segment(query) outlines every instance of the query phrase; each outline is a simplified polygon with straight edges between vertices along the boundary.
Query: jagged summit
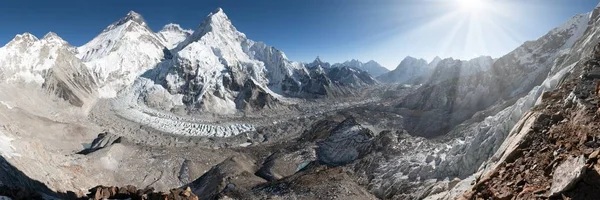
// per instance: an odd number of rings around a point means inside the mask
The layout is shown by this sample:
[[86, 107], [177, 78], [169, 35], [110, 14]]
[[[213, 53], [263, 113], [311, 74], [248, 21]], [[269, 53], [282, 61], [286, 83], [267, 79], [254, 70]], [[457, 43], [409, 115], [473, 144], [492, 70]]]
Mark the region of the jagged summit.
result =
[[313, 62], [308, 64], [307, 65], [308, 68], [314, 68], [318, 67], [325, 68], [329, 68], [331, 67], [330, 63], [322, 61], [323, 60], [319, 57], [321, 56], [317, 56]]
[[5, 47], [10, 48], [14, 48], [16, 47], [21, 49], [22, 50], [26, 49], [24, 48], [31, 45], [35, 42], [38, 41], [38, 38], [32, 34], [27, 32], [26, 32], [22, 34], [17, 34], [11, 41], [7, 43]]
[[34, 42], [38, 40], [38, 38], [34, 35], [28, 32], [26, 32], [22, 34], [18, 34], [10, 41], [29, 41]]
[[133, 22], [145, 27], [146, 28], [150, 30], [150, 29], [144, 19], [141, 15], [133, 11], [129, 11], [126, 16], [120, 19], [107, 27], [103, 32], [106, 32], [114, 29], [119, 26], [126, 24], [129, 22]]
[[320, 56], [317, 56], [315, 60], [317, 62], [321, 62]]
[[131, 11], [130, 10], [126, 16], [130, 16], [136, 18], [141, 18], [141, 15], [138, 13], [132, 10]]
[[166, 40], [153, 31], [149, 28], [141, 15], [135, 12], [131, 11], [126, 16], [111, 24], [93, 39], [84, 45], [77, 48], [78, 56], [93, 73], [100, 88], [100, 96], [108, 98], [116, 96], [117, 91], [133, 82], [140, 74], [148, 69], [153, 67], [164, 57], [163, 50], [166, 46]]
[[47, 39], [60, 38], [56, 33], [52, 32], [48, 32], [42, 39]]
[[216, 8], [218, 9], [214, 9], [216, 10], [212, 12], [213, 14], [216, 13], [224, 13], [223, 9], [220, 7]]
[[203, 21], [197, 28], [192, 35], [178, 45], [177, 49], [179, 50], [183, 48], [189, 44], [199, 40], [205, 35], [212, 32], [222, 38], [227, 38], [229, 39], [242, 37], [245, 38], [245, 35], [237, 30], [233, 25], [224, 11], [220, 7], [207, 16]]
[[347, 62], [333, 64], [331, 67], [333, 68], [348, 67], [355, 69], [357, 69], [363, 71], [368, 72], [371, 76], [376, 77], [388, 72], [389, 72], [389, 70], [373, 60], [367, 61], [369, 62], [364, 63], [359, 60], [355, 59], [351, 59], [353, 60], [345, 61]]

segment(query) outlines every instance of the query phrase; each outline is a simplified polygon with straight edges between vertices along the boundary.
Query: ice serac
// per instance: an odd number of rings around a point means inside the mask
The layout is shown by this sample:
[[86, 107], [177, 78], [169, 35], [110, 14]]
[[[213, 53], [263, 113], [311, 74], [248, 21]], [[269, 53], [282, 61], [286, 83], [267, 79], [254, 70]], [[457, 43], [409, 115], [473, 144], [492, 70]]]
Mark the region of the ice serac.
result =
[[165, 44], [168, 49], [172, 49], [176, 47], [178, 44], [182, 42], [194, 32], [191, 30], [186, 30], [182, 28], [179, 24], [175, 24], [171, 23], [164, 26], [162, 30], [160, 30], [157, 34], [165, 40]]
[[118, 91], [129, 85], [131, 85], [136, 78], [144, 72], [156, 66], [164, 56], [163, 50], [165, 47], [163, 39], [152, 31], [147, 25], [142, 16], [135, 12], [131, 11], [126, 16], [110, 25], [106, 28], [97, 36], [89, 42], [78, 48], [78, 56], [92, 71], [100, 88], [100, 96], [106, 98], [115, 97]]
[[382, 82], [390, 83], [411, 84], [419, 84], [423, 83], [428, 80], [428, 75], [431, 71], [434, 66], [430, 66], [426, 60], [414, 58], [409, 56], [402, 61], [397, 68], [389, 72], [379, 76], [377, 79]]
[[355, 59], [341, 63], [337, 63], [331, 66], [334, 67], [348, 67], [364, 71], [369, 73], [371, 76], [376, 77], [381, 75], [390, 71], [386, 68], [382, 66], [378, 63], [377, 62], [372, 60], [365, 63]]
[[18, 35], [4, 47], [0, 48], [0, 82], [19, 85], [25, 85], [40, 86], [50, 93], [78, 107], [89, 106], [97, 96], [97, 87], [92, 75], [85, 65], [75, 56], [76, 49], [55, 33], [51, 32], [39, 40], [34, 36], [28, 33]]

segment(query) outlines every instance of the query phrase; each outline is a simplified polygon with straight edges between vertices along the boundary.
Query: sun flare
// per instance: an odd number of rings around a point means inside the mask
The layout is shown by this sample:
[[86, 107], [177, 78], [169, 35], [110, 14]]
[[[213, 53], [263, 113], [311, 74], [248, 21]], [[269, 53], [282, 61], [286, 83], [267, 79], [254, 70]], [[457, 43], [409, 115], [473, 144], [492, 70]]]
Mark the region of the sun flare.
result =
[[486, 5], [485, 0], [456, 0], [461, 11], [467, 13], [479, 13], [485, 10], [486, 9]]

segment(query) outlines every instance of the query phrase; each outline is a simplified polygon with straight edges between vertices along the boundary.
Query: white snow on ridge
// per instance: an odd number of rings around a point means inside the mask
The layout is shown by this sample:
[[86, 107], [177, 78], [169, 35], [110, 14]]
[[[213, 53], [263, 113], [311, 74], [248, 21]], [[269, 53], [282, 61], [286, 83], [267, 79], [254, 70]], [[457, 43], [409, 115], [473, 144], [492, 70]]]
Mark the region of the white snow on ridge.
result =
[[9, 109], [13, 109], [15, 107], [13, 107], [9, 104], [3, 101], [0, 101], [0, 105], [1, 103], [3, 105]]
[[11, 145], [11, 141], [15, 139], [5, 136], [0, 130], [0, 155], [1, 155], [6, 158], [18, 157], [21, 155], [17, 153], [15, 148]]
[[26, 33], [18, 35], [6, 45], [0, 49], [0, 81], [9, 81], [14, 82], [23, 81], [27, 83], [35, 83], [40, 85], [44, 83], [44, 73], [55, 65], [59, 49], [66, 49], [69, 51], [74, 51], [74, 48], [72, 47], [65, 41], [54, 33], [50, 32], [40, 39], [29, 33]]
[[591, 19], [590, 18], [591, 12], [587, 12], [589, 13], [580, 14], [576, 15], [573, 17], [568, 21], [564, 23], [560, 26], [552, 30], [551, 32], [556, 33], [564, 32], [567, 31], [566, 33], [570, 35], [571, 35], [565, 44], [564, 43], [563, 49], [571, 48], [577, 40], [583, 36], [588, 27], [588, 23], [589, 23]]
[[96, 37], [86, 44], [78, 48], [78, 56], [88, 66], [97, 79], [101, 98], [111, 98], [116, 96], [118, 91], [132, 84], [136, 78], [146, 71], [156, 66], [163, 57], [164, 41], [147, 27], [145, 22], [141, 16], [134, 12], [130, 12], [126, 17], [112, 24]]
[[165, 45], [166, 45], [168, 49], [172, 49], [176, 47], [177, 47], [178, 44], [182, 42], [193, 33], [193, 30], [189, 30], [185, 29], [185, 31], [179, 24], [175, 24], [171, 23], [166, 25], [165, 25], [162, 30], [157, 33], [159, 35], [165, 40]]

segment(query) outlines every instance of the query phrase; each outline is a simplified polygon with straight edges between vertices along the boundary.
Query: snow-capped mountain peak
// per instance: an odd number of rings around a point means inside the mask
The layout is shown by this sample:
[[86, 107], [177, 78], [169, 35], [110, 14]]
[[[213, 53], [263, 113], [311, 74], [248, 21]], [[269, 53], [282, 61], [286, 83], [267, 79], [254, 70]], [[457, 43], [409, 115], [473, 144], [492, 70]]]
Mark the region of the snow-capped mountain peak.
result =
[[30, 45], [34, 42], [35, 42], [39, 40], [37, 37], [30, 33], [26, 32], [26, 33], [16, 35], [5, 47], [9, 48], [17, 46], [26, 46]]
[[193, 33], [193, 30], [185, 29], [184, 29], [178, 24], [170, 23], [166, 25], [158, 32], [182, 32]]
[[40, 40], [43, 41], [44, 41], [50, 44], [63, 45], [68, 46], [69, 49], [75, 48], [69, 45], [69, 43], [55, 33], [53, 32], [49, 32]]
[[322, 61], [320, 57], [321, 56], [317, 56], [315, 60], [311, 63], [310, 63], [306, 66], [309, 68], [314, 68], [318, 67], [325, 68], [330, 68], [331, 66], [331, 64], [327, 62]]
[[245, 39], [246, 36], [235, 28], [231, 22], [228, 17], [220, 7], [218, 9], [209, 14], [193, 33], [192, 35], [178, 45], [177, 49], [180, 50], [189, 44], [197, 41], [201, 39], [205, 35], [211, 32], [218, 36], [222, 38], [242, 40]]
[[106, 32], [114, 29], [129, 22], [133, 22], [142, 26], [150, 30], [150, 29], [144, 19], [141, 15], [133, 11], [130, 11], [126, 16], [115, 22], [107, 27], [103, 32]]
[[193, 30], [183, 29], [179, 24], [175, 24], [172, 23], [165, 25], [162, 30], [158, 32], [158, 36], [159, 34], [164, 39], [167, 46], [167, 48], [171, 49], [175, 47], [180, 43], [182, 42], [193, 33]]
[[28, 32], [24, 32], [26, 33], [16, 35], [15, 39], [19, 38], [20, 39], [31, 41], [36, 41], [39, 39], [36, 36]]
[[149, 29], [141, 15], [131, 11], [124, 17], [108, 26], [107, 28], [92, 40], [84, 45], [78, 48], [79, 56], [91, 70], [97, 78], [100, 88], [100, 97], [114, 97], [119, 90], [131, 84], [137, 76], [156, 65], [163, 57], [163, 50], [165, 47], [165, 40]]

